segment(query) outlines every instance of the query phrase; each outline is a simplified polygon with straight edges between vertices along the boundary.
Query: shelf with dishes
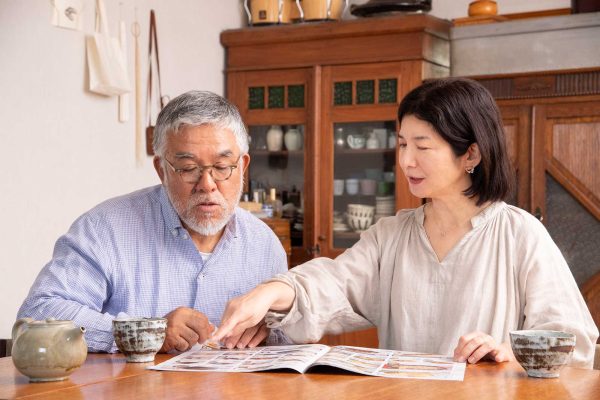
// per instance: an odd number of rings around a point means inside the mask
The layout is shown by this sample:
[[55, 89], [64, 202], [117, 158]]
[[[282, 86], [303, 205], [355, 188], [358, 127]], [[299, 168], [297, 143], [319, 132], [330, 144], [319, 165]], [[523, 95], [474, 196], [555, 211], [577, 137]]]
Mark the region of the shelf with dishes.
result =
[[359, 149], [343, 148], [336, 148], [335, 153], [336, 156], [355, 155], [371, 155], [380, 154], [394, 156], [396, 149], [394, 148], [390, 149], [390, 148], [382, 148], [371, 149], [363, 148]]
[[255, 157], [272, 157], [270, 156], [277, 157], [304, 157], [304, 151], [300, 150], [280, 150], [276, 151], [262, 150], [254, 150], [250, 149], [250, 154]]

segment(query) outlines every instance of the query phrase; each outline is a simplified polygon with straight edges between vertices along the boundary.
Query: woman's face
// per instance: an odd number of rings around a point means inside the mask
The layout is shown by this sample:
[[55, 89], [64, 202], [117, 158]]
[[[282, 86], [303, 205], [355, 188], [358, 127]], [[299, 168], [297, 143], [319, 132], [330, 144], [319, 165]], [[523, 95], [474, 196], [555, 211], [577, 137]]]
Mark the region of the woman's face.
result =
[[456, 157], [453, 152], [450, 145], [438, 134], [430, 124], [411, 115], [406, 115], [401, 122], [401, 126], [398, 136], [398, 157], [399, 163], [409, 184], [409, 188], [412, 194], [420, 198], [443, 198], [460, 194], [471, 186], [471, 178], [466, 172], [469, 151], [464, 156]]

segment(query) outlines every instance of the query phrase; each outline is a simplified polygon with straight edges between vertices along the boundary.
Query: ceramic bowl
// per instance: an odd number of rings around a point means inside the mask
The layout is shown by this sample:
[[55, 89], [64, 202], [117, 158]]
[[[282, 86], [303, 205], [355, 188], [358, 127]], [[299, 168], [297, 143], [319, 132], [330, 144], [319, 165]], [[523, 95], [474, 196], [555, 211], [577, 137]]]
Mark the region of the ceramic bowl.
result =
[[361, 232], [367, 229], [372, 224], [373, 220], [374, 213], [375, 207], [367, 205], [357, 204], [349, 204], [348, 207], [347, 218], [348, 224], [353, 230], [357, 232]]
[[497, 5], [496, 1], [488, 0], [478, 0], [470, 3], [468, 9], [468, 14], [470, 17], [481, 16], [491, 16], [497, 14]]
[[167, 320], [163, 318], [128, 318], [113, 320], [113, 333], [117, 347], [126, 357], [127, 362], [150, 362], [154, 360], [156, 354], [162, 346], [166, 336]]
[[559, 331], [541, 330], [522, 330], [509, 332], [510, 338], [511, 346], [516, 359], [531, 377], [550, 378], [558, 377], [560, 369], [569, 362], [576, 343], [576, 338], [574, 334]]

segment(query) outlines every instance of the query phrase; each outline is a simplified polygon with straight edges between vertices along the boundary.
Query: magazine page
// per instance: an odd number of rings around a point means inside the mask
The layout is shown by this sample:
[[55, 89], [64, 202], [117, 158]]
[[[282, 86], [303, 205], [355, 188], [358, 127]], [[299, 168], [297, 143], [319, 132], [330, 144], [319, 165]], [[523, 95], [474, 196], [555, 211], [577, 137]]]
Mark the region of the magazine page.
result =
[[251, 372], [287, 368], [302, 373], [321, 356], [329, 351], [330, 347], [318, 344], [305, 345], [269, 346], [241, 349], [214, 349], [197, 346], [186, 352], [172, 358], [160, 364], [147, 368], [149, 369], [171, 371], [203, 371], [226, 372]]
[[419, 353], [367, 348], [344, 346], [335, 346], [329, 352], [316, 361], [313, 365], [324, 365], [331, 366], [362, 374], [381, 377], [444, 380], [452, 380], [463, 381], [466, 363], [453, 362], [452, 357]]

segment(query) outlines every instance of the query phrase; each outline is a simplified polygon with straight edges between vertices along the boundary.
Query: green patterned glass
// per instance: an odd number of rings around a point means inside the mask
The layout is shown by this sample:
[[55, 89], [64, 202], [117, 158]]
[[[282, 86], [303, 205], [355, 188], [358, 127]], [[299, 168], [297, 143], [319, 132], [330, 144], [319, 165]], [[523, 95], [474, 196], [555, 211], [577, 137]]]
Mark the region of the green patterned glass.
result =
[[356, 81], [357, 89], [357, 104], [373, 104], [375, 101], [374, 93], [374, 89], [375, 85], [374, 80], [366, 80], [362, 81]]
[[248, 109], [265, 109], [264, 96], [265, 91], [264, 87], [250, 87], [249, 92]]
[[268, 108], [284, 108], [284, 86], [268, 86], [268, 93], [269, 97], [268, 102]]
[[304, 91], [305, 93], [304, 85], [288, 85], [288, 108], [304, 108]]
[[352, 82], [334, 82], [334, 105], [352, 105]]
[[380, 79], [379, 82], [379, 103], [397, 103], [397, 79]]

